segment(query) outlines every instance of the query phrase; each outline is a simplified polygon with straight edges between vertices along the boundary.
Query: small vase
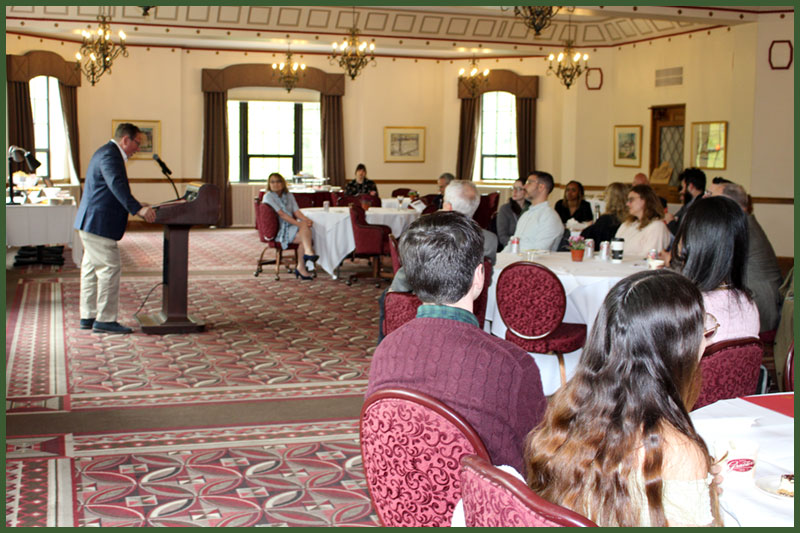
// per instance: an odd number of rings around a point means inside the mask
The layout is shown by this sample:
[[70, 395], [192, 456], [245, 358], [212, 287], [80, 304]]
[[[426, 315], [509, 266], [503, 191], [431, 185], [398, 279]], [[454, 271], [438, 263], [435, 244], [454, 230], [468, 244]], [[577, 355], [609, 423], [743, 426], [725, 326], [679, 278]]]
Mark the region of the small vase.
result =
[[584, 251], [584, 249], [572, 249], [571, 251], [571, 255], [572, 261], [580, 262], [583, 261]]

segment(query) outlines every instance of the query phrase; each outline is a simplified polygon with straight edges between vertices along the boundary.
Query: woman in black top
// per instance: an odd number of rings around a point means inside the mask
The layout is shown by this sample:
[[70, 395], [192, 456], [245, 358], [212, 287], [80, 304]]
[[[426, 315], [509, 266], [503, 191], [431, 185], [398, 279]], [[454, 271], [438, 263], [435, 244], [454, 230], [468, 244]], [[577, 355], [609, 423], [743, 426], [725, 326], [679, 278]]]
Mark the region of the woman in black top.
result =
[[603, 241], [610, 241], [615, 235], [621, 223], [628, 215], [626, 202], [629, 186], [619, 182], [614, 182], [607, 187], [604, 193], [606, 204], [604, 212], [594, 223], [583, 230], [581, 234], [584, 238], [589, 238], [594, 239], [596, 247]]
[[581, 183], [574, 180], [567, 183], [565, 188], [564, 197], [556, 203], [555, 208], [561, 219], [562, 223], [566, 223], [570, 218], [574, 218], [578, 222], [590, 222], [594, 219], [591, 206], [588, 202], [584, 200], [584, 189]]
[[366, 177], [366, 168], [363, 163], [359, 163], [356, 168], [355, 175], [355, 179], [348, 183], [345, 187], [344, 194], [348, 196], [358, 196], [362, 194], [370, 194], [373, 196], [377, 196], [377, 188], [375, 183]]

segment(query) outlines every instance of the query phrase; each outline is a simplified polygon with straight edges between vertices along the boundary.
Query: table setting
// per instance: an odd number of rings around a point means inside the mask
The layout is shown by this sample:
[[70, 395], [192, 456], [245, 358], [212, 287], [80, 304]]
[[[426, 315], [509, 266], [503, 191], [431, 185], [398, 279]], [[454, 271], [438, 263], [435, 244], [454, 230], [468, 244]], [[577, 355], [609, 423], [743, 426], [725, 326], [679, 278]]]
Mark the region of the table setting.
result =
[[[793, 495], [794, 453], [794, 393], [777, 393], [722, 400], [691, 412], [690, 415], [697, 431], [705, 441], [711, 454], [721, 465], [723, 479], [720, 503], [725, 526], [742, 527], [790, 527], [794, 525], [794, 497], [778, 491], [790, 487]], [[792, 475], [791, 484], [782, 477]]]

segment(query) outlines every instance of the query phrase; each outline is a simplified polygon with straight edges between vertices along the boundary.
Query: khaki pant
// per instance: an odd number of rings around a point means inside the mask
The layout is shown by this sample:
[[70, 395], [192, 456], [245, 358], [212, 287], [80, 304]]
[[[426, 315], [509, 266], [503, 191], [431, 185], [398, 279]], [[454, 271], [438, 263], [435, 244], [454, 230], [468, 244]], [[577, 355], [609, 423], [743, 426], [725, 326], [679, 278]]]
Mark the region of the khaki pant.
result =
[[79, 230], [79, 234], [82, 241], [84, 250], [81, 269], [80, 318], [94, 318], [100, 322], [117, 322], [121, 268], [121, 260], [117, 241]]

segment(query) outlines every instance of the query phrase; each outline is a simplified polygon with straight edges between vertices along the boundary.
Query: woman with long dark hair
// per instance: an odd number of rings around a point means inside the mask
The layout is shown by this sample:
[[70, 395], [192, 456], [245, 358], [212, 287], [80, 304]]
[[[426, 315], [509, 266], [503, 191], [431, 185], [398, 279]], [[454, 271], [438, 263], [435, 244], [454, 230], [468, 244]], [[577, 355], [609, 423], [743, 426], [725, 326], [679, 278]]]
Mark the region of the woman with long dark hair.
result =
[[511, 197], [508, 202], [499, 208], [496, 218], [496, 224], [498, 240], [498, 247], [501, 248], [508, 244], [509, 239], [514, 233], [518, 219], [525, 210], [530, 206], [530, 202], [526, 198], [526, 194], [523, 180], [519, 179], [514, 182]]
[[759, 312], [744, 282], [744, 276], [748, 247], [747, 216], [738, 204], [727, 197], [715, 196], [695, 200], [689, 207], [676, 233], [670, 266], [694, 282], [703, 294], [705, 310], [717, 320], [718, 328], [711, 342], [751, 336], [758, 337], [760, 326]]
[[705, 442], [697, 433], [687, 412], [695, 402], [699, 391], [699, 357], [704, 348], [704, 312], [701, 293], [691, 281], [674, 271], [643, 271], [619, 281], [607, 295], [588, 338], [574, 377], [552, 397], [543, 420], [529, 435], [526, 445], [527, 480], [530, 487], [545, 499], [578, 512], [602, 526], [642, 526], [721, 525], [716, 490], [709, 472], [712, 464]]

